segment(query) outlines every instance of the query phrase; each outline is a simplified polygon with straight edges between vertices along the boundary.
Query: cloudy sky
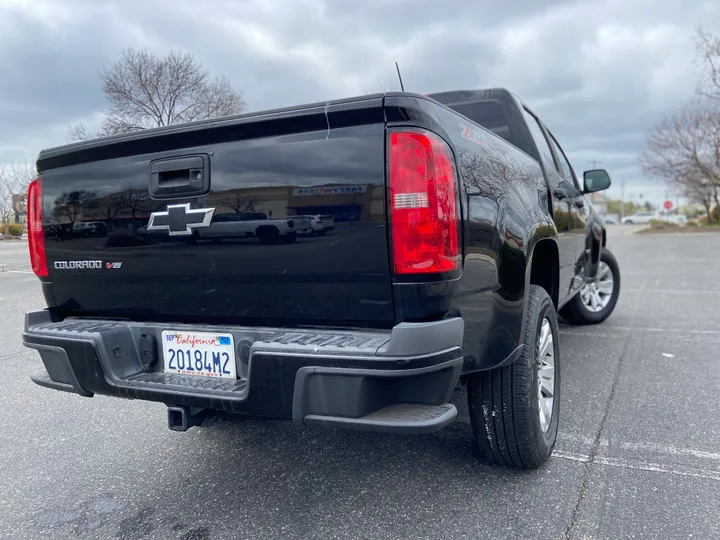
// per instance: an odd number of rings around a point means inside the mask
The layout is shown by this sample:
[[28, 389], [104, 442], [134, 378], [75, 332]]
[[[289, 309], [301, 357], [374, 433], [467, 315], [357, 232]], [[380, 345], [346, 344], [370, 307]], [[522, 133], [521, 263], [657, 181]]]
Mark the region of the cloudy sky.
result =
[[100, 122], [104, 104], [97, 72], [103, 66], [110, 65], [124, 47], [148, 48], [161, 53], [177, 48], [193, 53], [213, 74], [225, 74], [244, 94], [250, 111], [398, 89], [393, 61], [400, 62], [406, 89], [420, 93], [504, 85], [522, 97], [554, 131], [577, 171], [589, 168], [593, 159], [612, 172], [614, 197], [624, 181], [626, 194], [659, 202], [664, 198], [665, 186], [644, 176], [636, 165], [648, 128], [692, 97], [698, 67], [693, 62], [693, 35], [698, 24], [709, 30], [720, 28], [720, 0], [595, 0], [591, 2], [554, 0], [122, 0], [0, 0], [0, 163], [33, 159], [41, 148], [66, 143], [66, 127], [81, 120], [93, 126]]

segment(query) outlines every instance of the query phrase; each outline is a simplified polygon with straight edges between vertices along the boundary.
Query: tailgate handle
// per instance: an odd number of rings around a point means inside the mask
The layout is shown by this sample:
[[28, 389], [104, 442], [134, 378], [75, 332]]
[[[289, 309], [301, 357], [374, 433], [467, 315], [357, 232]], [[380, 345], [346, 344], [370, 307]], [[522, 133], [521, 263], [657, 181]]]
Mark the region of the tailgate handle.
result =
[[169, 198], [199, 195], [209, 191], [209, 158], [206, 154], [185, 156], [155, 160], [150, 163], [150, 173], [149, 190], [152, 198]]

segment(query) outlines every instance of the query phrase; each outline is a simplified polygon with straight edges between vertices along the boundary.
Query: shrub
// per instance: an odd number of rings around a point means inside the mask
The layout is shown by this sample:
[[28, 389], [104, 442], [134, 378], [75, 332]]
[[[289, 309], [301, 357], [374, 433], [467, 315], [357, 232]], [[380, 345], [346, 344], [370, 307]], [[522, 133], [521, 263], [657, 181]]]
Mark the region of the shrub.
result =
[[698, 227], [701, 225], [695, 220], [690, 220], [687, 222], [687, 226], [692, 227]]
[[[23, 227], [19, 224], [10, 224], [6, 227], [5, 225], [0, 225], [0, 233], [5, 234], [9, 236], [22, 236], [23, 232]], [[7, 227], [7, 232], [6, 230]]]
[[667, 221], [662, 220], [658, 219], [652, 219], [649, 224], [651, 228], [657, 228], [670, 227], [674, 226], [674, 224]]
[[558, 231], [567, 229], [568, 223], [568, 213], [562, 210], [556, 210], [554, 213], [554, 220], [556, 227]]

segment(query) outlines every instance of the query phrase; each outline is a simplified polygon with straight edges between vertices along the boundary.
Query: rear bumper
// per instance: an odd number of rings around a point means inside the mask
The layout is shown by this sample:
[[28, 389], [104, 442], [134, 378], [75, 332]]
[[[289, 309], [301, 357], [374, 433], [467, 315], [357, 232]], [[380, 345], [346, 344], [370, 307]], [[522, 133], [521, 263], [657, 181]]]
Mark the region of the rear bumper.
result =
[[442, 428], [454, 419], [457, 410], [448, 402], [460, 375], [463, 361], [461, 349], [464, 323], [460, 317], [431, 323], [402, 324], [387, 332], [298, 330], [240, 327], [212, 327], [169, 325], [174, 330], [232, 332], [236, 346], [238, 380], [214, 379], [164, 373], [159, 345], [161, 332], [169, 326], [160, 324], [74, 319], [52, 323], [48, 311], [28, 313], [23, 335], [24, 345], [40, 352], [45, 369], [32, 376], [32, 380], [42, 386], [86, 396], [98, 394], [162, 402], [171, 405], [212, 409], [229, 413], [292, 419], [298, 424], [312, 424], [376, 431], [415, 433], [430, 432]]

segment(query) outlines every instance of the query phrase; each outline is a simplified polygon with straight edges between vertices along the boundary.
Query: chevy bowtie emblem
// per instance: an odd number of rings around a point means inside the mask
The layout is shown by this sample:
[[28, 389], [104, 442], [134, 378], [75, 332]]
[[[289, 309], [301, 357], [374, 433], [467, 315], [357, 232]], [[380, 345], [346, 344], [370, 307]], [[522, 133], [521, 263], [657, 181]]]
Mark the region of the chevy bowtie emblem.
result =
[[193, 229], [207, 227], [210, 225], [215, 209], [213, 208], [191, 209], [189, 204], [167, 205], [167, 211], [152, 213], [147, 227], [147, 231], [156, 230], [154, 231], [167, 230], [170, 236], [175, 236], [192, 235]]

